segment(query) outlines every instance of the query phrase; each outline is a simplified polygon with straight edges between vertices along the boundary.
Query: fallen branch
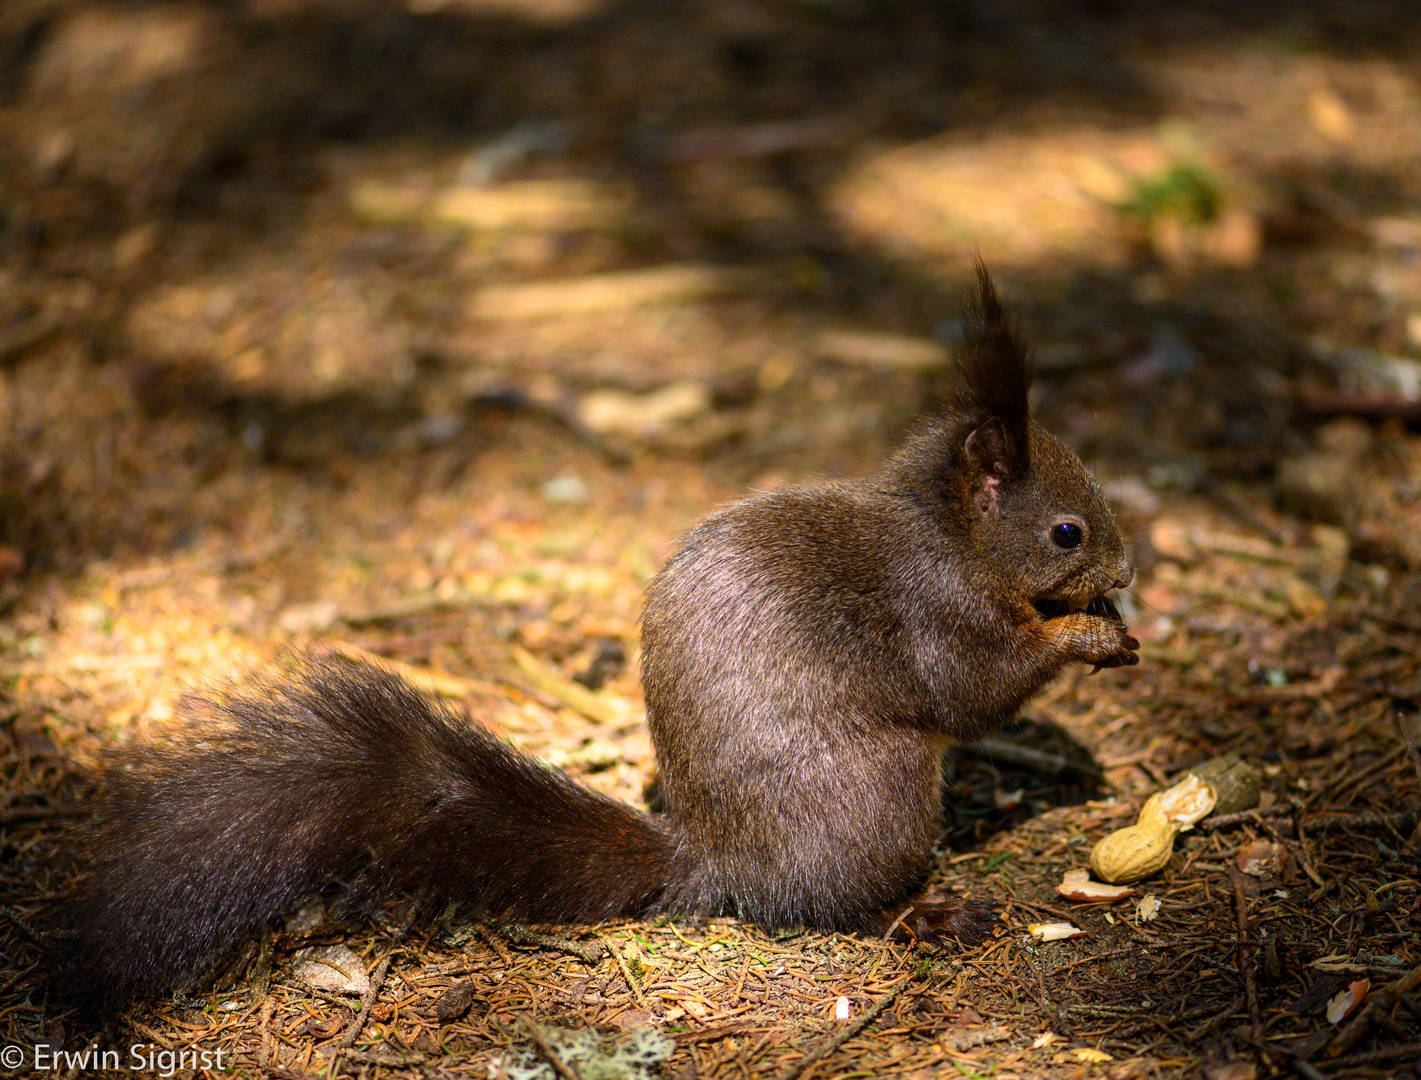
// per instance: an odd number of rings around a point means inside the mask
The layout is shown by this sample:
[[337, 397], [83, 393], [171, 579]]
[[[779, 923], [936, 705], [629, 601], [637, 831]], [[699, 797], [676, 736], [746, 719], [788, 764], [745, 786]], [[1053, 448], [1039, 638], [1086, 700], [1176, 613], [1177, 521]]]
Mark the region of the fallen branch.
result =
[[1044, 752], [996, 738], [986, 738], [963, 746], [961, 751], [998, 763], [1005, 763], [1027, 769], [1037, 774], [1055, 777], [1067, 772], [1074, 772], [1097, 779], [1103, 774], [1093, 763], [1080, 761], [1060, 754]]
[[500, 924], [495, 927], [496, 932], [514, 943], [535, 945], [556, 950], [576, 957], [590, 965], [597, 964], [607, 952], [602, 942], [582, 942], [537, 932], [518, 924]]
[[628, 712], [618, 707], [616, 702], [577, 683], [551, 668], [525, 649], [514, 645], [510, 651], [520, 671], [536, 689], [590, 720], [602, 724], [627, 724], [630, 719]]
[[[386, 954], [370, 975], [369, 987], [362, 996], [357, 1014], [337, 1043], [338, 1050], [343, 1051], [351, 1048], [369, 1019], [371, 1010], [384, 983], [392, 958], [392, 954]], [[335, 1075], [337, 1071], [333, 1064], [331, 1075]], [[343, 1055], [338, 1053], [337, 1058]]]
[[1208, 831], [1224, 828], [1243, 823], [1260, 823], [1262, 818], [1285, 815], [1293, 812], [1294, 808], [1291, 803], [1280, 803], [1266, 808], [1254, 808], [1230, 814], [1209, 817], [1197, 823], [1195, 827], [1202, 831]]
[[640, 987], [634, 978], [629, 966], [625, 960], [609, 939], [603, 938], [602, 940], [608, 952], [612, 956], [622, 973], [639, 1006], [645, 1011], [651, 1011]]

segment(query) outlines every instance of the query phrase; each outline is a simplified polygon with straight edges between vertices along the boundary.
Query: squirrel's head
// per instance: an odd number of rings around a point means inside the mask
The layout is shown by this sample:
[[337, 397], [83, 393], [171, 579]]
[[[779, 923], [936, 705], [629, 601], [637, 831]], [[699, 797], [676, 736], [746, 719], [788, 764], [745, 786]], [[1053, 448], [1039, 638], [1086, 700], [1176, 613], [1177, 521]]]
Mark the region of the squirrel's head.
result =
[[1082, 609], [1107, 591], [1128, 585], [1133, 576], [1111, 508], [1091, 474], [1072, 451], [1031, 419], [1028, 397], [1031, 374], [1027, 353], [1013, 332], [985, 267], [978, 261], [976, 289], [967, 310], [954, 396], [943, 416], [919, 432], [889, 465], [936, 513], [944, 529], [968, 547], [986, 575], [999, 575], [1004, 583], [1023, 590], [1044, 616]]

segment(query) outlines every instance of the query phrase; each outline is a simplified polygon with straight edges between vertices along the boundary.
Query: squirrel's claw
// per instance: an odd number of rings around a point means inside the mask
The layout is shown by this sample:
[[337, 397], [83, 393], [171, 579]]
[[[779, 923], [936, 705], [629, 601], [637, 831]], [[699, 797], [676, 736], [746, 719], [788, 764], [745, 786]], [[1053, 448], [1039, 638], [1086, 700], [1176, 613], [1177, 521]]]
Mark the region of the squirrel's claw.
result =
[[1140, 659], [1138, 654], [1139, 642], [1132, 636], [1126, 635], [1122, 641], [1122, 651], [1106, 658], [1095, 662], [1089, 674], [1094, 675], [1104, 668], [1114, 668], [1137, 665]]

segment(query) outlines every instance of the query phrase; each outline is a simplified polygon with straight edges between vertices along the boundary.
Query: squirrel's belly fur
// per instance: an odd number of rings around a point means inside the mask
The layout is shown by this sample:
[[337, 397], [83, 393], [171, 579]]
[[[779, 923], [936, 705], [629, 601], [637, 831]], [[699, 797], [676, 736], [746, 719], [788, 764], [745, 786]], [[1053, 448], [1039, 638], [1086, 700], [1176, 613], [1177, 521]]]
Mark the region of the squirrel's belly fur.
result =
[[405, 893], [435, 904], [458, 900], [489, 916], [562, 923], [664, 914], [735, 913], [764, 925], [887, 933], [901, 927], [922, 942], [985, 936], [995, 919], [988, 901], [910, 899], [929, 869], [940, 822], [940, 745], [977, 736], [1002, 722], [1067, 664], [1133, 665], [1138, 644], [1117, 619], [1085, 610], [1106, 589], [1126, 585], [1132, 573], [1109, 507], [1084, 465], [1029, 418], [1027, 361], [980, 266], [954, 401], [871, 478], [750, 497], [696, 527], [650, 588], [643, 625], [643, 682], [667, 813], [647, 814], [604, 797], [541, 765], [419, 693], [394, 674], [332, 654], [293, 654], [267, 672], [187, 702], [191, 729], [180, 742], [117, 752], [91, 819], [71, 836], [72, 884], [46, 917], [58, 991], [103, 1010], [190, 981], [246, 936], [330, 888], [365, 906]]

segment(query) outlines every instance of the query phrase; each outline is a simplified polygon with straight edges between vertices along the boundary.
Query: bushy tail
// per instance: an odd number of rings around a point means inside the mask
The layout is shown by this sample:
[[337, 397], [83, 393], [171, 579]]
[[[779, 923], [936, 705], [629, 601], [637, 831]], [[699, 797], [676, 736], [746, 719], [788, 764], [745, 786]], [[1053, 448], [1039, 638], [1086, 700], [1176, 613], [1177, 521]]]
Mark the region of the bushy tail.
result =
[[104, 1010], [194, 979], [243, 937], [334, 883], [364, 901], [411, 890], [429, 898], [467, 900], [488, 914], [548, 922], [594, 921], [653, 910], [674, 886], [676, 844], [667, 825], [599, 795], [540, 765], [430, 701], [397, 676], [339, 656], [291, 656], [283, 669], [192, 702], [193, 733], [180, 744], [123, 751], [114, 757], [92, 820], [76, 834], [72, 853], [78, 872], [72, 890], [51, 914], [61, 992]]

